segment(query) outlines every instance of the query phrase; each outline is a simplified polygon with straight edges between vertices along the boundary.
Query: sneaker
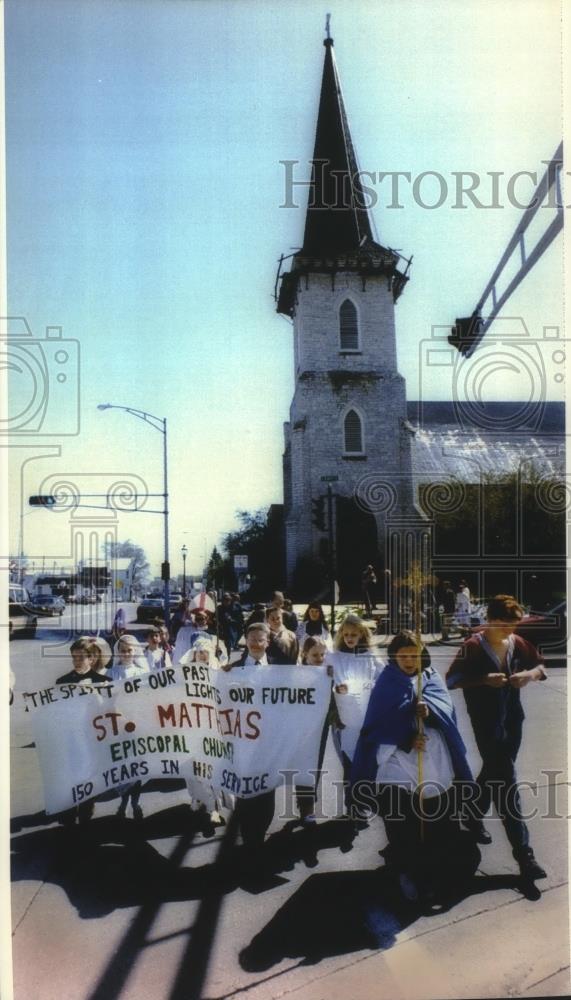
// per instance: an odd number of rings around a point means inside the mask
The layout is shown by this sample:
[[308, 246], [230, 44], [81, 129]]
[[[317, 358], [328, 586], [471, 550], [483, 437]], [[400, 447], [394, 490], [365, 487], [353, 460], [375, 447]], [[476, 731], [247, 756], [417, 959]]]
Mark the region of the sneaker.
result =
[[516, 858], [520, 869], [521, 876], [527, 881], [533, 881], [540, 879], [547, 878], [547, 873], [538, 863], [531, 848], [527, 848], [520, 856]]

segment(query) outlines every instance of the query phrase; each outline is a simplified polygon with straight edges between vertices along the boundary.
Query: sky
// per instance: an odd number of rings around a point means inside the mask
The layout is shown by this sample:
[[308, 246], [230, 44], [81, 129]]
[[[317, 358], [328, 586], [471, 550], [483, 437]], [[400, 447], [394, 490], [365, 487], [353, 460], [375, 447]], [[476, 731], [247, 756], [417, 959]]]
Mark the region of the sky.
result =
[[[299, 187], [298, 208], [285, 208], [285, 160], [299, 160], [295, 179], [309, 178], [322, 67], [325, 13], [330, 10], [335, 49], [353, 139], [362, 171], [410, 171], [395, 209], [387, 180], [376, 184], [373, 217], [380, 242], [414, 256], [410, 281], [396, 308], [399, 367], [407, 382], [408, 398], [451, 399], [451, 382], [425, 365], [432, 332], [471, 312], [522, 215], [507, 195], [507, 182], [520, 170], [542, 173], [562, 137], [560, 8], [554, 0], [418, 0], [262, 2], [252, 0], [5, 0], [8, 317], [10, 345], [29, 359], [12, 379], [12, 414], [28, 408], [33, 380], [38, 414], [32, 433], [12, 435], [10, 546], [47, 567], [73, 558], [79, 532], [89, 550], [109, 526], [109, 515], [87, 508], [56, 513], [27, 507], [27, 497], [67, 482], [81, 498], [122, 488], [162, 492], [162, 436], [127, 412], [96, 409], [105, 402], [150, 412], [168, 421], [171, 565], [174, 574], [182, 572], [181, 546], [189, 548], [187, 571], [196, 574], [223, 533], [235, 527], [235, 512], [281, 503], [283, 431], [294, 386], [291, 324], [276, 313], [273, 297], [277, 260], [302, 242], [306, 194]], [[523, 323], [540, 346], [544, 328], [563, 328], [563, 256], [560, 236], [509, 302], [503, 314]], [[113, 521], [117, 536], [143, 545], [156, 572], [163, 553], [163, 523], [156, 513], [129, 512]], [[481, 177], [481, 202], [491, 202], [491, 171], [499, 174], [499, 207], [455, 206], [455, 172], [470, 170]], [[526, 398], [521, 381], [503, 378], [485, 386], [489, 398]], [[546, 398], [564, 398], [549, 351], [537, 346], [546, 364]], [[523, 203], [532, 195], [533, 183], [522, 174], [513, 191]], [[147, 509], [160, 508], [161, 498], [148, 498]], [[440, 207], [426, 207], [445, 191]]]

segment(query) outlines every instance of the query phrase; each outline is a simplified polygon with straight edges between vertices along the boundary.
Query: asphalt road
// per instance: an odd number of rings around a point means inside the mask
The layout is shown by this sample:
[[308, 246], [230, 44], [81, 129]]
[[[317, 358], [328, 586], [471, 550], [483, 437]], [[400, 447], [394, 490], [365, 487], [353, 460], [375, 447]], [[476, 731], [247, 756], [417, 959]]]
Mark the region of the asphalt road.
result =
[[[378, 851], [386, 844], [381, 821], [375, 820], [351, 842], [343, 822], [335, 782], [342, 778], [333, 748], [328, 746], [316, 850], [310, 849], [300, 830], [289, 830], [277, 815], [268, 838], [273, 871], [264, 884], [252, 885], [241, 875], [241, 853], [232, 821], [208, 838], [198, 829], [184, 788], [154, 782], [145, 787], [141, 801], [145, 816], [141, 825], [116, 820], [117, 798], [97, 803], [95, 817], [81, 832], [70, 833], [44, 815], [39, 769], [28, 717], [17, 696], [11, 710], [12, 894], [14, 995], [19, 1000], [116, 1000], [173, 1000], [294, 997], [300, 1000], [377, 1000], [567, 995], [569, 991], [569, 947], [567, 883], [566, 722], [566, 671], [554, 668], [547, 683], [529, 686], [523, 693], [527, 718], [518, 769], [520, 780], [532, 783], [522, 793], [529, 812], [533, 847], [549, 874], [533, 894], [523, 889], [501, 825], [495, 817], [487, 821], [494, 842], [484, 849], [472, 892], [449, 909], [426, 915], [395, 897]], [[36, 639], [11, 642], [11, 657], [17, 693], [49, 682], [69, 668], [70, 610], [61, 619], [43, 619]], [[105, 622], [106, 608], [85, 605], [81, 622], [72, 622], [81, 631]], [[455, 694], [460, 724], [475, 770], [479, 762], [460, 695]], [[444, 673], [456, 648], [433, 646], [433, 662]], [[374, 941], [364, 925], [364, 913], [374, 914]]]

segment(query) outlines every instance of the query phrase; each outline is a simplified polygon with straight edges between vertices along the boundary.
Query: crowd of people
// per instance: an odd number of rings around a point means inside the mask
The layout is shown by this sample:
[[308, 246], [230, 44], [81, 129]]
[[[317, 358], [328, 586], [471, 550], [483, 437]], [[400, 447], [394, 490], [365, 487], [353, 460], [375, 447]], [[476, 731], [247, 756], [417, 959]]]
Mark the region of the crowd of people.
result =
[[[492, 803], [501, 819], [522, 878], [533, 881], [546, 876], [532, 850], [519, 796], [515, 764], [521, 741], [524, 715], [520, 697], [521, 688], [547, 677], [539, 652], [516, 632], [524, 610], [511, 595], [497, 595], [487, 606], [487, 624], [462, 642], [443, 680], [431, 663], [429, 651], [414, 632], [402, 630], [382, 647], [361, 615], [347, 613], [332, 636], [319, 601], [310, 602], [300, 619], [280, 591], [265, 605], [255, 605], [247, 618], [236, 595], [225, 594], [217, 606], [204, 601], [195, 607], [183, 600], [170, 624], [158, 620], [146, 630], [144, 644], [128, 632], [120, 614], [113, 625], [113, 651], [103, 638], [82, 637], [71, 645], [72, 669], [57, 680], [58, 684], [121, 681], [175, 664], [204, 663], [214, 670], [247, 672], [272, 665], [326, 666], [331, 682], [331, 702], [319, 739], [314, 784], [296, 787], [298, 823], [310, 835], [316, 828], [316, 804], [327, 742], [331, 736], [344, 781], [346, 818], [358, 833], [376, 814], [382, 818], [388, 843], [382, 853], [397, 875], [402, 893], [408, 900], [431, 896], [472, 875], [480, 861], [480, 846], [493, 840], [483, 821]], [[221, 797], [207, 808], [212, 831], [223, 822], [224, 808], [235, 808], [247, 863], [254, 871], [261, 863], [265, 837], [275, 813], [275, 790], [248, 799]], [[449, 691], [461, 689], [482, 763], [477, 779], [473, 776]], [[125, 817], [129, 804], [135, 821], [143, 818], [140, 781], [119, 787], [119, 816]], [[88, 820], [94, 811], [92, 800], [62, 815], [62, 823]], [[199, 795], [192, 806], [205, 812], [206, 805]]]

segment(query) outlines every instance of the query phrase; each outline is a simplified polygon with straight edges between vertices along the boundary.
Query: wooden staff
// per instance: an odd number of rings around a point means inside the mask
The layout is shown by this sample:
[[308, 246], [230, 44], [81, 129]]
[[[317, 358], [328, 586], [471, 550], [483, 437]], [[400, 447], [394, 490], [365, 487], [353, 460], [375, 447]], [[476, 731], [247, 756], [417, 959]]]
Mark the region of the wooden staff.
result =
[[[421, 652], [422, 648], [421, 625], [421, 600], [422, 588], [431, 578], [423, 575], [419, 561], [411, 565], [409, 572], [398, 582], [409, 587], [413, 598], [413, 627], [418, 653], [417, 680], [417, 703], [422, 700], [422, 667]], [[424, 840], [424, 822], [422, 814], [423, 751], [420, 747], [417, 751], [420, 824], [420, 840]], [[417, 716], [417, 732], [419, 736], [424, 736], [424, 720]]]

